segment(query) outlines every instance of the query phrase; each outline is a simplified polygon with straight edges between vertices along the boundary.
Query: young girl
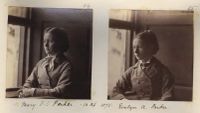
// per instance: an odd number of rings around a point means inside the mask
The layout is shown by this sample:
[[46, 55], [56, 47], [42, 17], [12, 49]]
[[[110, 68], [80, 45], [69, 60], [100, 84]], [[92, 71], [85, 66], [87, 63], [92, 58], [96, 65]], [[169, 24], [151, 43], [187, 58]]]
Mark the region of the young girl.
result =
[[47, 56], [39, 61], [34, 68], [31, 74], [26, 81], [23, 87], [20, 91], [19, 97], [30, 97], [47, 96], [59, 98], [69, 98], [70, 94], [71, 78], [71, 67], [70, 63], [66, 58], [64, 55], [64, 52], [68, 51], [68, 37], [66, 33], [63, 29], [57, 28], [47, 28], [45, 31], [43, 44], [45, 52], [46, 52]]
[[113, 88], [113, 92], [111, 96], [111, 99], [123, 99], [142, 100], [171, 100], [173, 96], [173, 92], [174, 78], [166, 66], [165, 66], [157, 59], [152, 55], [155, 55], [159, 49], [158, 41], [157, 40], [156, 36], [152, 31], [148, 30], [143, 32], [139, 33], [133, 41], [133, 52], [135, 57], [138, 61], [135, 65], [129, 68], [121, 77], [116, 84], [117, 85]]

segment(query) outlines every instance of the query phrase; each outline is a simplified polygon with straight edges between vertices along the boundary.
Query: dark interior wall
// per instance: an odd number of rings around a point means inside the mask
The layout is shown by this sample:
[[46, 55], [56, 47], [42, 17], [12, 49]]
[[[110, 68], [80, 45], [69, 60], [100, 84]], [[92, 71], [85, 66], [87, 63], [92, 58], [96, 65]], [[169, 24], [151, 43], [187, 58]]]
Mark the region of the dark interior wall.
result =
[[172, 27], [152, 27], [152, 30], [156, 31], [157, 36], [159, 37], [160, 49], [160, 50], [156, 56], [168, 67], [174, 76], [175, 78], [175, 91], [174, 89], [175, 99], [178, 100], [190, 101], [192, 100], [192, 96], [193, 76], [193, 30], [192, 26], [176, 26]]
[[152, 27], [152, 30], [156, 31], [156, 33], [159, 39], [160, 46], [160, 50], [156, 56], [166, 65], [168, 66], [173, 73], [175, 77], [176, 84], [187, 86], [191, 87], [193, 78], [192, 76], [193, 68], [193, 30], [192, 26], [188, 27], [189, 26], [181, 27], [176, 26], [174, 27]]
[[73, 68], [73, 81], [74, 85], [73, 90], [74, 95], [73, 93], [74, 98], [90, 98], [91, 72], [91, 58], [92, 52], [91, 54], [92, 48], [91, 50], [92, 44], [92, 10], [86, 9], [88, 10], [70, 9], [51, 9], [39, 8], [36, 8], [32, 9], [32, 21], [31, 34], [31, 38], [30, 69], [31, 71], [34, 66], [41, 58], [45, 56], [42, 45], [43, 35], [43, 31], [45, 27], [63, 27], [67, 32], [69, 37], [69, 41], [70, 47], [67, 56], [71, 61]]

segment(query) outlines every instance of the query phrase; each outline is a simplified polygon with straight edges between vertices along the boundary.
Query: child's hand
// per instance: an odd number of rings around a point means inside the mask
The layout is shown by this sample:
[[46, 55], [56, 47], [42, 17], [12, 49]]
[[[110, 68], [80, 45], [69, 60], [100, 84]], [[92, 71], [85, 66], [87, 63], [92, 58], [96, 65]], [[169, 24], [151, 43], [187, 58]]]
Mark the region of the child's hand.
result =
[[21, 98], [26, 97], [30, 97], [34, 96], [35, 88], [24, 88], [22, 89], [21, 89], [17, 92], [19, 92], [19, 96], [17, 97]]

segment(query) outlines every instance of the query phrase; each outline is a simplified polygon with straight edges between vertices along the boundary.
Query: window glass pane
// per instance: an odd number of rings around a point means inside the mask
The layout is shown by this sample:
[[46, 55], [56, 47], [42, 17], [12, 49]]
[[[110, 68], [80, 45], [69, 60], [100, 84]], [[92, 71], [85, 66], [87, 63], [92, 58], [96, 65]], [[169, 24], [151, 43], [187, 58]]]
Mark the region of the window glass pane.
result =
[[23, 35], [21, 34], [24, 34], [24, 30], [25, 28], [23, 26], [15, 25], [8, 24], [7, 41], [7, 70], [6, 83], [6, 87], [8, 88], [17, 87], [18, 85], [18, 74], [19, 58], [20, 54], [19, 56], [20, 48], [20, 40]]
[[110, 28], [109, 31], [109, 47], [108, 60], [108, 64], [109, 84], [108, 83], [109, 89], [109, 93], [110, 93], [116, 82], [125, 70], [126, 51], [127, 41], [130, 37], [130, 30], [118, 29], [114, 29]]
[[25, 19], [26, 16], [27, 8], [23, 7], [12, 7], [14, 6], [10, 7], [12, 6], [8, 7], [8, 15], [20, 17], [24, 17]]

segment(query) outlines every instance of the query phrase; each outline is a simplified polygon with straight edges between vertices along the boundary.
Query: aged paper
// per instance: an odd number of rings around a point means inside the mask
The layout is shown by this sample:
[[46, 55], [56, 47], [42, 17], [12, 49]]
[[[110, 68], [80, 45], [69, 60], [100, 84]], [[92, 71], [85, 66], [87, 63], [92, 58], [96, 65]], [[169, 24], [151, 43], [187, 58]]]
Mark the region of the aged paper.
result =
[[[1, 27], [0, 32], [1, 32], [0, 45], [1, 52], [0, 57], [0, 73], [1, 77], [0, 82], [0, 112], [9, 113], [15, 112], [18, 113], [37, 112], [42, 113], [46, 112], [50, 113], [57, 112], [69, 113], [73, 112], [78, 113], [91, 113], [95, 112], [102, 113], [128, 113], [132, 112], [143, 113], [178, 113], [176, 112], [185, 113], [196, 113], [200, 112], [199, 108], [200, 98], [198, 95], [200, 95], [199, 87], [200, 85], [200, 79], [199, 75], [200, 71], [200, 50], [200, 41], [199, 37], [200, 27], [200, 1], [192, 0], [164, 1], [152, 0], [148, 1], [142, 0], [111, 0], [107, 1], [93, 0], [62, 0], [58, 1], [44, 0], [40, 1], [40, 0], [35, 1], [29, 0], [9, 0], [7, 1], [1, 1], [1, 7], [0, 22]], [[28, 7], [43, 8], [61, 8], [84, 9], [91, 9], [93, 17], [92, 18], [92, 56], [91, 79], [91, 99], [33, 99], [22, 98], [24, 99], [12, 98], [5, 98], [6, 92], [5, 93], [6, 85], [6, 76], [7, 32], [8, 6]], [[193, 57], [193, 96], [192, 101], [156, 101], [134, 100], [108, 100], [108, 67], [109, 29], [109, 25], [110, 11], [116, 9], [141, 10], [174, 10], [193, 11], [193, 34], [194, 38]]]

